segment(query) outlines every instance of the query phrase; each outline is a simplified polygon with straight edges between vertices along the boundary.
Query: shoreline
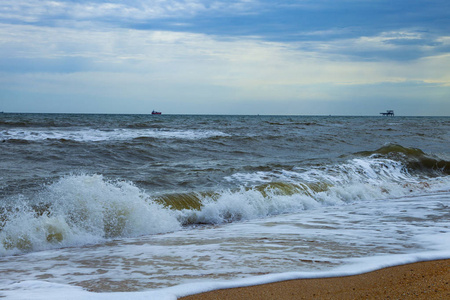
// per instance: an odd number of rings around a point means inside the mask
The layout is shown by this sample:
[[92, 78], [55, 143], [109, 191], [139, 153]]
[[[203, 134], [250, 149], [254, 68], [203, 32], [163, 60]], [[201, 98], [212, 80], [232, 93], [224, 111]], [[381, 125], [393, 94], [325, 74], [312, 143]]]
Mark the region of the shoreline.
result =
[[180, 300], [201, 300], [224, 299], [230, 300], [245, 299], [253, 300], [262, 299], [310, 299], [314, 298], [321, 299], [387, 299], [391, 298], [400, 299], [450, 299], [450, 259], [428, 261], [389, 267], [362, 274], [340, 277], [289, 280], [253, 286], [217, 290], [178, 298]]

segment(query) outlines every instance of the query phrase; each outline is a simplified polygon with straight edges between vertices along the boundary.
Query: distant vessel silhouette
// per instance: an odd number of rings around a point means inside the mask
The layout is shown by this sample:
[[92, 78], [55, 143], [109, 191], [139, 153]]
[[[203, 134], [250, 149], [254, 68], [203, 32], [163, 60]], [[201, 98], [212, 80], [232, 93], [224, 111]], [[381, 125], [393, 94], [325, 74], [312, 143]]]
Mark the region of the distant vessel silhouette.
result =
[[158, 111], [153, 110], [151, 114], [154, 115], [161, 115], [161, 112], [156, 112]]
[[383, 113], [384, 112], [380, 113], [380, 114], [384, 116], [394, 116], [394, 110], [387, 110], [387, 111]]

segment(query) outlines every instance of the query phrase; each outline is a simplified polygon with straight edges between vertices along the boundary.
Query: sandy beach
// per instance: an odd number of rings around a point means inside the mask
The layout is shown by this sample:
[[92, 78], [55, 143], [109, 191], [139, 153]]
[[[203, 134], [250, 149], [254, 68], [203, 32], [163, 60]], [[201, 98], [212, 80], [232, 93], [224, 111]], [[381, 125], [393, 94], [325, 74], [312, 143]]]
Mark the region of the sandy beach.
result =
[[213, 291], [179, 298], [185, 300], [238, 299], [351, 299], [450, 299], [450, 260], [437, 260], [404, 265], [382, 269], [372, 272], [354, 276], [314, 279], [304, 279], [279, 282], [262, 285]]

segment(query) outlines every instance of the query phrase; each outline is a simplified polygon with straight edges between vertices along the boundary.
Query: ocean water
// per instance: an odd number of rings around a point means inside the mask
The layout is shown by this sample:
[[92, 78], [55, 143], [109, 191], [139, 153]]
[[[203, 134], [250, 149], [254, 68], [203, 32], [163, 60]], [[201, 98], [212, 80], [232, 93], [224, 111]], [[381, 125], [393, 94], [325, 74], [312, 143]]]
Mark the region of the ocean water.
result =
[[355, 274], [397, 264], [450, 257], [450, 117], [233, 116], [14, 114], [0, 113], [0, 295], [10, 299], [57, 299], [64, 295], [66, 299], [128, 298], [167, 299], [213, 289], [246, 285], [296, 278]]

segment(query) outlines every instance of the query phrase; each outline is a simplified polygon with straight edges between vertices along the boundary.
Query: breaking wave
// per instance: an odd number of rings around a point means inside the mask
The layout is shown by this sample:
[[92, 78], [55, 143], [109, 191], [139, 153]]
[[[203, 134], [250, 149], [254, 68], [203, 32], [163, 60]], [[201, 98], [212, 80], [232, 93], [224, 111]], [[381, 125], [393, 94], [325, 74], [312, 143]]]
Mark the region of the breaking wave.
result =
[[73, 175], [62, 178], [55, 183], [48, 186], [46, 190], [38, 194], [32, 202], [25, 199], [20, 199], [13, 205], [2, 207], [0, 221], [0, 254], [11, 254], [30, 251], [71, 246], [77, 246], [100, 242], [110, 238], [136, 236], [162, 233], [179, 229], [179, 223], [171, 212], [160, 205], [150, 200], [148, 195], [132, 184], [125, 182], [111, 182], [106, 180], [100, 175]]
[[360, 152], [361, 155], [372, 157], [385, 157], [404, 163], [409, 171], [416, 172], [434, 173], [435, 175], [444, 174], [450, 175], [450, 161], [448, 161], [439, 157], [424, 153], [421, 149], [404, 147], [397, 144], [389, 144], [374, 151], [370, 151]]
[[[258, 218], [319, 208], [324, 206], [345, 205], [352, 202], [369, 200], [386, 201], [391, 198], [414, 194], [419, 195], [428, 192], [449, 191], [448, 161], [429, 156], [419, 150], [390, 145], [369, 153], [362, 153], [342, 164], [314, 167], [310, 169], [272, 170], [249, 173], [237, 173], [225, 179], [235, 184], [235, 189], [216, 191], [153, 195], [126, 181], [110, 181], [99, 175], [72, 175], [61, 178], [30, 199], [19, 197], [0, 207], [0, 256], [54, 248], [100, 243], [114, 238], [133, 237], [176, 231], [187, 225], [204, 224], [218, 224]], [[423, 168], [428, 168], [429, 172], [424, 175]], [[413, 163], [420, 163], [419, 168]]]
[[149, 129], [120, 129], [110, 130], [88, 129], [64, 130], [32, 129], [9, 129], [0, 132], [0, 141], [31, 141], [54, 140], [68, 140], [78, 142], [93, 142], [106, 141], [129, 140], [139, 138], [152, 138], [175, 139], [195, 140], [216, 137], [223, 137], [228, 135], [220, 131], [208, 130], [171, 130]]

